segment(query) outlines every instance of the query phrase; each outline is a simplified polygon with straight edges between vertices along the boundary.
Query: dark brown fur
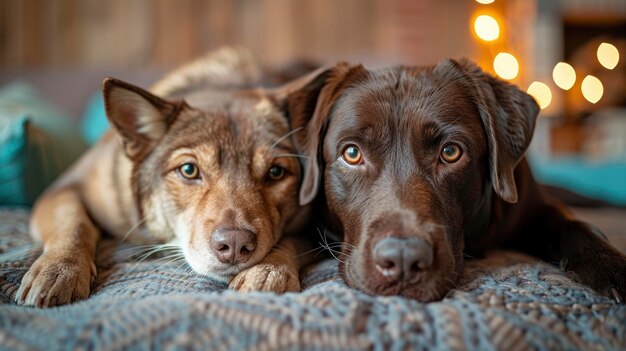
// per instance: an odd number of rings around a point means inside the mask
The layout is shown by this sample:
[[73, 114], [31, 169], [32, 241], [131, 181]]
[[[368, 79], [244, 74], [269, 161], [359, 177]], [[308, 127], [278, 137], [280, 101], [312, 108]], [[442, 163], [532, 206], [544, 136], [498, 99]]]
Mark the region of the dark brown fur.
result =
[[[344, 235], [339, 271], [349, 285], [370, 293], [387, 295], [396, 294], [424, 301], [439, 299], [455, 284], [462, 270], [464, 253], [476, 257], [496, 246], [518, 249], [551, 262], [559, 262], [581, 282], [619, 300], [626, 292], [626, 256], [613, 247], [592, 227], [570, 218], [566, 212], [541, 194], [523, 157], [531, 138], [539, 108], [531, 97], [514, 86], [486, 74], [471, 62], [447, 60], [434, 67], [400, 67], [372, 70], [356, 65], [340, 64], [324, 71], [305, 88], [292, 94], [287, 103], [292, 129], [304, 129], [296, 136], [297, 148], [307, 157], [300, 197], [301, 205], [311, 202], [317, 193], [331, 231]], [[388, 279], [372, 262], [373, 245], [388, 237], [420, 238], [433, 248], [433, 265], [407, 280]], [[345, 145], [358, 145], [364, 157], [364, 165], [351, 166], [341, 158]], [[456, 163], [442, 162], [441, 149], [448, 143], [457, 143], [464, 153]]]

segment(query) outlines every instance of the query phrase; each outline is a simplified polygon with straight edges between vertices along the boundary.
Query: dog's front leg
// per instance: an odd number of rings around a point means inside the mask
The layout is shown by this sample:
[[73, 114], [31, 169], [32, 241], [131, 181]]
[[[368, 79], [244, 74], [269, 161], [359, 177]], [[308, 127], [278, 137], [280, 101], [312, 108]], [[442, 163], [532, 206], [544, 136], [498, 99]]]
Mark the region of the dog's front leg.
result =
[[33, 211], [30, 226], [31, 233], [35, 239], [43, 242], [43, 253], [33, 264], [23, 278], [20, 286], [16, 293], [15, 299], [20, 304], [41, 307], [49, 307], [68, 303], [88, 297], [91, 284], [96, 277], [95, 253], [99, 232], [89, 217], [81, 199], [79, 191], [76, 187], [68, 186], [57, 189], [52, 189], [38, 200]]
[[230, 288], [240, 291], [266, 291], [278, 293], [293, 292], [300, 291], [299, 271], [304, 265], [308, 263], [308, 255], [304, 254], [310, 248], [306, 239], [293, 236], [285, 236], [279, 243], [262, 261], [251, 267], [239, 273], [230, 283]]
[[537, 225], [531, 240], [538, 247], [546, 247], [550, 251], [544, 255], [537, 255], [542, 258], [551, 261], [556, 261], [560, 263], [560, 268], [573, 279], [588, 286], [601, 293], [612, 298], [618, 302], [623, 303], [626, 296], [626, 255], [610, 244], [602, 232], [591, 225], [574, 219], [563, 209], [554, 206], [548, 205], [542, 215], [534, 221]]
[[560, 234], [560, 266], [562, 270], [571, 274], [574, 279], [590, 286], [595, 290], [614, 299], [619, 303], [623, 303], [626, 296], [626, 255], [610, 244], [604, 235], [596, 228], [584, 222], [570, 220]]

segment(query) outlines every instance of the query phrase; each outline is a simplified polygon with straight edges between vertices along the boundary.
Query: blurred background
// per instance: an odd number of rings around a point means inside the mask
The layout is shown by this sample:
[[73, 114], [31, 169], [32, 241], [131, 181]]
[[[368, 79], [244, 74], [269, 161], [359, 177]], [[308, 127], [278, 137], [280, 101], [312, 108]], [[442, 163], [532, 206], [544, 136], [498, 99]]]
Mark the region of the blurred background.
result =
[[[168, 70], [210, 50], [226, 45], [240, 45], [249, 49], [265, 64], [276, 65], [302, 59], [323, 63], [339, 60], [359, 61], [371, 66], [405, 64], [414, 65], [433, 64], [443, 58], [467, 56], [477, 61], [484, 69], [512, 82], [535, 97], [543, 108], [529, 154], [536, 176], [544, 182], [565, 187], [577, 193], [626, 206], [626, 52], [626, 0], [312, 0], [308, 1], [284, 0], [0, 0], [0, 115], [0, 139], [18, 140], [29, 154], [28, 164], [54, 150], [51, 143], [57, 140], [66, 153], [51, 156], [62, 168], [98, 136], [105, 127], [99, 88], [103, 77], [114, 76], [146, 87]], [[45, 184], [57, 174], [48, 170], [48, 166], [27, 169], [34, 175], [28, 184]], [[18, 143], [0, 152], [0, 163], [15, 158]], [[15, 185], [9, 181], [16, 175], [3, 165], [9, 184], [5, 188], [10, 194]], [[31, 191], [14, 202], [28, 204], [38, 191]], [[75, 130], [81, 139], [73, 142], [75, 135], [66, 130]]]

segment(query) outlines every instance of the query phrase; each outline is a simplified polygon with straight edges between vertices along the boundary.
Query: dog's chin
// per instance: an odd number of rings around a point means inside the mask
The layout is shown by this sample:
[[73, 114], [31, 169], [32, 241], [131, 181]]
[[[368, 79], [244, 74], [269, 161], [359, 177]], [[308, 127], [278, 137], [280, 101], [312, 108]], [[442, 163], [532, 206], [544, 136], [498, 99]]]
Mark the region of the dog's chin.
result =
[[350, 264], [350, 259], [340, 265], [340, 274], [348, 286], [356, 289], [371, 295], [386, 296], [399, 296], [421, 302], [431, 302], [440, 300], [455, 286], [459, 276], [458, 272], [452, 272], [440, 273], [434, 272], [418, 280], [407, 282], [385, 282], [378, 279], [375, 273], [369, 272], [371, 274], [360, 274], [354, 265]]
[[227, 283], [231, 281], [236, 275], [259, 262], [261, 258], [252, 257], [246, 262], [234, 265], [221, 263], [216, 257], [211, 257], [207, 260], [206, 256], [201, 260], [196, 260], [190, 257], [185, 258], [187, 263], [192, 269], [197, 274], [216, 280]]

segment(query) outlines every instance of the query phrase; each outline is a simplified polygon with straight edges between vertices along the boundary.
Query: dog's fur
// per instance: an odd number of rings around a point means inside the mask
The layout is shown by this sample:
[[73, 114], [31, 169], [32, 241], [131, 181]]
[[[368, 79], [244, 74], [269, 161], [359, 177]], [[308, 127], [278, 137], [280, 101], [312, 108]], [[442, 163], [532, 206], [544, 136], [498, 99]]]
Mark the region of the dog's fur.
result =
[[[174, 249], [196, 272], [231, 282], [231, 287], [241, 290], [268, 290], [278, 292], [299, 290], [298, 271], [299, 263], [295, 253], [298, 243], [289, 237], [281, 239], [283, 233], [295, 233], [306, 221], [307, 209], [298, 205], [298, 189], [300, 182], [300, 165], [295, 157], [286, 118], [278, 108], [284, 90], [240, 89], [257, 85], [265, 77], [246, 52], [239, 50], [222, 50], [178, 70], [155, 85], [151, 92], [114, 79], [104, 80], [103, 87], [107, 114], [113, 128], [68, 171], [39, 198], [34, 207], [30, 225], [32, 236], [43, 243], [43, 252], [24, 277], [15, 297], [19, 304], [47, 307], [87, 298], [96, 273], [96, 243], [102, 231], [130, 241], [164, 245], [154, 247]], [[239, 262], [222, 263], [210, 243], [215, 234], [229, 235], [233, 231], [244, 231], [256, 236], [256, 247], [246, 251], [247, 258]], [[186, 179], [181, 172], [181, 165], [193, 162], [199, 171], [198, 177]], [[284, 175], [278, 180], [270, 179], [267, 171], [273, 166], [284, 168]], [[293, 84], [284, 89], [296, 89]]]
[[[335, 234], [343, 235], [343, 246], [339, 255], [341, 275], [349, 285], [369, 293], [388, 295], [396, 294], [424, 301], [439, 299], [454, 286], [462, 270], [464, 255], [477, 256], [494, 247], [515, 248], [558, 264], [581, 282], [620, 301], [626, 292], [626, 256], [610, 245], [597, 230], [572, 218], [566, 211], [540, 193], [523, 156], [530, 142], [539, 108], [531, 97], [514, 86], [487, 74], [468, 60], [446, 60], [433, 67], [402, 67], [368, 70], [359, 65], [342, 64], [319, 71], [306, 88], [295, 92], [287, 99], [291, 128], [303, 131], [296, 134], [296, 146], [306, 162], [300, 196], [302, 206], [312, 201], [322, 186], [318, 199], [326, 214], [324, 219]], [[373, 256], [377, 244], [388, 237], [402, 243], [413, 237], [428, 262], [409, 274], [393, 276], [386, 268], [375, 264]], [[442, 149], [451, 143], [461, 148], [461, 156], [456, 162], [445, 162], [442, 157]], [[362, 164], [350, 165], [343, 154], [348, 146], [358, 146], [362, 156]]]

